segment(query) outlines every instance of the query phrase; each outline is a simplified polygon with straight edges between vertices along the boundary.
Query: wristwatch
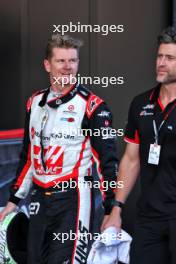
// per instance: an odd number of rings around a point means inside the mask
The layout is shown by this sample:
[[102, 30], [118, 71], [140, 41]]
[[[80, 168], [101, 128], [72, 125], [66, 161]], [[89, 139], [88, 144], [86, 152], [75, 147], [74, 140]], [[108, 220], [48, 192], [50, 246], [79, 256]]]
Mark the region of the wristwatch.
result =
[[123, 208], [124, 205], [125, 204], [117, 200], [112, 200], [112, 206], [116, 206], [122, 208]]

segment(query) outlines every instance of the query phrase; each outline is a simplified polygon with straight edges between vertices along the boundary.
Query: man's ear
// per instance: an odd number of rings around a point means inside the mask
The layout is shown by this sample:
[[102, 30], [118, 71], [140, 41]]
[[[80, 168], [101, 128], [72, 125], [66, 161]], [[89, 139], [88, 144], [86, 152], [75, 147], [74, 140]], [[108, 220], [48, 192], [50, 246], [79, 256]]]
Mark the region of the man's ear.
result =
[[50, 72], [50, 64], [49, 60], [45, 59], [44, 61], [44, 65], [45, 69], [49, 74]]

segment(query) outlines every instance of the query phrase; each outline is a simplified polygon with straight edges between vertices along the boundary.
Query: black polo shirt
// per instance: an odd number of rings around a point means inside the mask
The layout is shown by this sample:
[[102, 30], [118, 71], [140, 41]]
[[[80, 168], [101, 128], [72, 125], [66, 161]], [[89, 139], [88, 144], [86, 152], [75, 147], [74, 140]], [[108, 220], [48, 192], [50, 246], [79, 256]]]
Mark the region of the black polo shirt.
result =
[[[159, 85], [153, 89], [135, 97], [132, 102], [129, 111], [128, 122], [126, 127], [125, 138], [125, 142], [131, 142], [136, 144], [140, 144], [140, 162], [141, 170], [140, 168], [141, 184], [141, 195], [138, 204], [138, 214], [142, 217], [166, 219], [176, 218], [176, 100], [168, 104], [166, 108], [163, 107], [159, 99], [160, 85]], [[157, 127], [158, 128], [164, 118], [167, 118], [160, 131], [159, 132], [159, 141], [158, 143], [161, 147], [159, 165], [153, 165], [148, 163], [148, 159], [150, 144], [155, 143], [155, 135], [153, 125], [153, 119], [155, 119]], [[166, 113], [170, 113], [168, 117]]]

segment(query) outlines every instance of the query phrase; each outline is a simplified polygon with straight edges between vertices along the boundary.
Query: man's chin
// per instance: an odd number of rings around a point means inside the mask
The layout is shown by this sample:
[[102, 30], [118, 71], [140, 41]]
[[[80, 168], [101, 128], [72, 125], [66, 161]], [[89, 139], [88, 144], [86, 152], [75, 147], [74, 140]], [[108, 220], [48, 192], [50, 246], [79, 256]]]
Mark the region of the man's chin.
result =
[[164, 84], [168, 82], [169, 81], [167, 77], [166, 79], [166, 75], [165, 77], [163, 76], [157, 76], [156, 81], [157, 79], [157, 82]]
[[162, 84], [167, 85], [171, 84], [176, 83], [176, 79], [169, 79], [157, 78], [157, 80], [156, 78], [157, 82]]

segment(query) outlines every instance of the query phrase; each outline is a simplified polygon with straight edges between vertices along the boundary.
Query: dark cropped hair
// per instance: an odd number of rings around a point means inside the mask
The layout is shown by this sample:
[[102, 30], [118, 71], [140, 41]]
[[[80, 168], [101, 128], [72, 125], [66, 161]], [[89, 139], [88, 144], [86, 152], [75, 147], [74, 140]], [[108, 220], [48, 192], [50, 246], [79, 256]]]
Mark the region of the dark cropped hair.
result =
[[158, 37], [158, 42], [159, 46], [161, 44], [166, 44], [175, 43], [176, 45], [176, 29], [173, 27], [169, 27], [164, 30], [163, 31]]
[[83, 45], [83, 41], [78, 39], [76, 39], [68, 35], [53, 34], [50, 39], [49, 39], [46, 47], [45, 58], [45, 59], [49, 59], [53, 56], [52, 55], [53, 48], [70, 48], [74, 48], [79, 52], [80, 47]]

